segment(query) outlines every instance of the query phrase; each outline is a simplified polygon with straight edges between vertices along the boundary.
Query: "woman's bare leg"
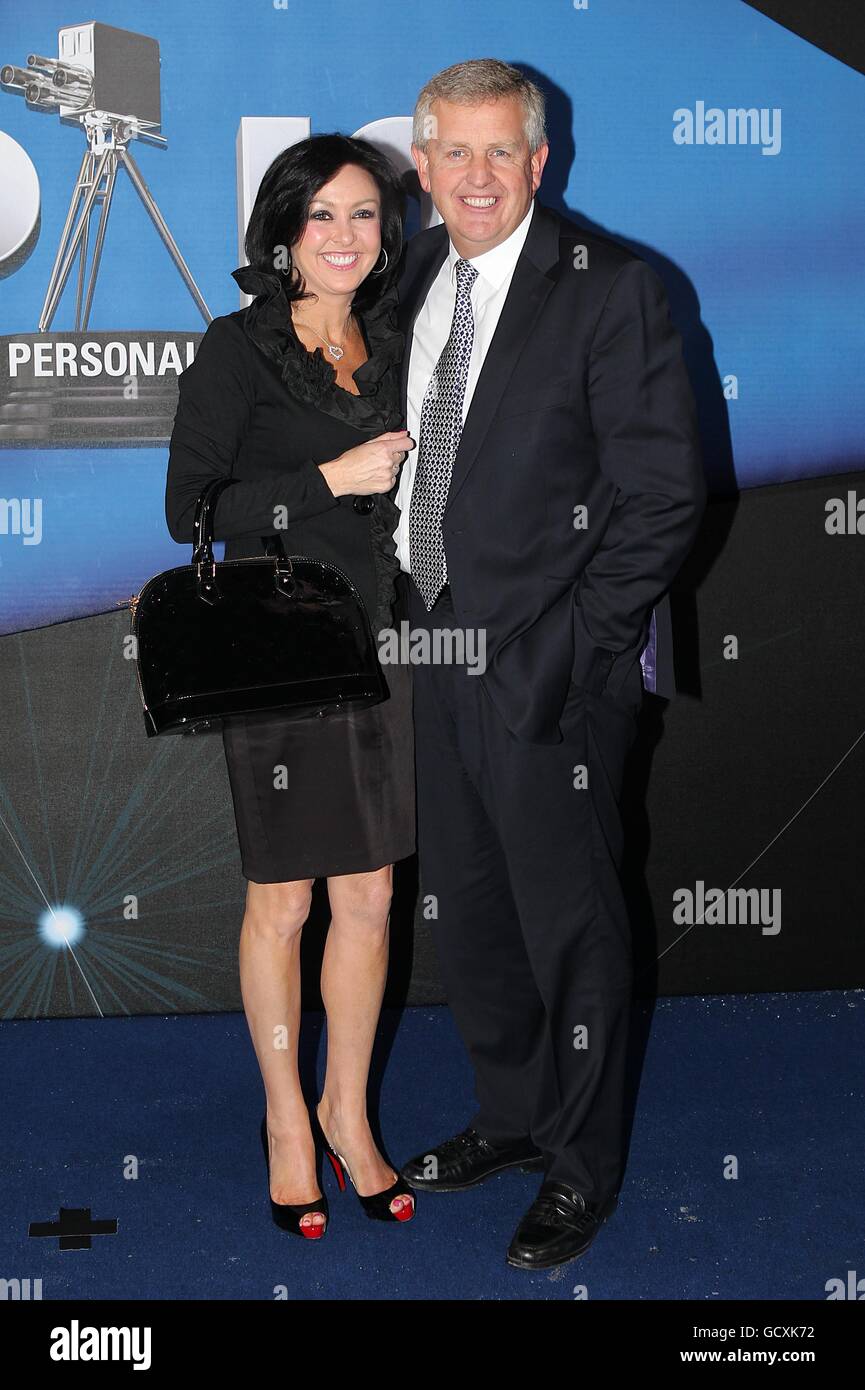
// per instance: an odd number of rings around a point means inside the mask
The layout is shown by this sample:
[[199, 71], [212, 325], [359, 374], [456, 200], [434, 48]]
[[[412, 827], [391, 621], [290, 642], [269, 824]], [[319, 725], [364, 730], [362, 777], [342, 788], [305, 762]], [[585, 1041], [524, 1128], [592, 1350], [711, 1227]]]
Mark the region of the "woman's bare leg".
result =
[[[239, 943], [240, 983], [246, 1017], [267, 1095], [267, 1126], [270, 1138], [270, 1192], [274, 1202], [304, 1205], [321, 1197], [316, 1175], [314, 1143], [298, 1071], [298, 1042], [300, 1019], [300, 933], [309, 913], [313, 879], [273, 884], [258, 884], [248, 880], [246, 907]], [[302, 1225], [320, 1225], [326, 1221], [322, 1213], [310, 1213], [300, 1219]]]
[[[370, 1132], [367, 1116], [367, 1089], [370, 1061], [387, 975], [390, 906], [392, 893], [392, 865], [371, 872], [332, 877], [327, 880], [332, 916], [322, 964], [321, 989], [327, 1015], [328, 1044], [326, 1077], [318, 1114], [326, 1137], [347, 1162], [358, 1193], [367, 1196], [391, 1186], [397, 1175], [380, 1155]], [[390, 1206], [394, 1212], [413, 1202], [411, 1196], [396, 1198]]]

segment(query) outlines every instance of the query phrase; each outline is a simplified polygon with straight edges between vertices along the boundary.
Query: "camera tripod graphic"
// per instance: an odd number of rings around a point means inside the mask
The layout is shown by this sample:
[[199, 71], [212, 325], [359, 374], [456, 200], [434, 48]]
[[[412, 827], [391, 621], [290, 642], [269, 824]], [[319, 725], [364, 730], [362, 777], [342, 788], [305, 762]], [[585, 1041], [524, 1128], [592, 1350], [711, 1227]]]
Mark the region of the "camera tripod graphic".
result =
[[[138, 131], [128, 120], [89, 110], [80, 119], [88, 141], [76, 179], [68, 211], [39, 319], [39, 330], [43, 332], [50, 328], [77, 254], [79, 259], [75, 319], [75, 331], [86, 330], [105, 238], [118, 169], [125, 168], [144, 206], [166, 246], [206, 323], [211, 321], [212, 316], [150, 190], [127, 146]], [[92, 217], [99, 203], [99, 217], [89, 274], [86, 269]], [[162, 138], [150, 133], [149, 139], [161, 142]]]
[[[58, 58], [29, 53], [24, 68], [11, 64], [0, 65], [0, 87], [23, 97], [29, 110], [56, 113], [64, 123], [79, 125], [88, 143], [81, 162], [39, 320], [39, 332], [49, 330], [75, 261], [79, 257], [75, 331], [80, 332], [87, 328], [118, 170], [124, 167], [207, 325], [213, 318], [127, 145], [137, 137], [165, 148], [167, 141], [159, 132], [162, 123], [159, 42], [147, 36], [94, 21], [58, 30]], [[99, 204], [99, 219], [89, 274], [87, 264], [91, 235], [91, 217]]]

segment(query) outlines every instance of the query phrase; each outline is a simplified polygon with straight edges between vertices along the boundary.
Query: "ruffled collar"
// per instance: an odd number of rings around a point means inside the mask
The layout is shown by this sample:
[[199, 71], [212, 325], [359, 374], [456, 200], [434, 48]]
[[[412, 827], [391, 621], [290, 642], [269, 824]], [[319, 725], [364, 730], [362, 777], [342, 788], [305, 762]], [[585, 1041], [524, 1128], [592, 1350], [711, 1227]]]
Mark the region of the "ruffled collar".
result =
[[241, 290], [256, 297], [245, 310], [244, 330], [280, 367], [282, 378], [294, 396], [356, 427], [395, 428], [400, 415], [399, 371], [405, 335], [395, 326], [397, 294], [395, 285], [359, 317], [367, 342], [368, 358], [352, 375], [360, 394], [356, 396], [336, 385], [336, 367], [325, 358], [322, 347], [310, 353], [295, 332], [283, 277], [277, 272], [260, 271], [247, 264], [230, 272]]

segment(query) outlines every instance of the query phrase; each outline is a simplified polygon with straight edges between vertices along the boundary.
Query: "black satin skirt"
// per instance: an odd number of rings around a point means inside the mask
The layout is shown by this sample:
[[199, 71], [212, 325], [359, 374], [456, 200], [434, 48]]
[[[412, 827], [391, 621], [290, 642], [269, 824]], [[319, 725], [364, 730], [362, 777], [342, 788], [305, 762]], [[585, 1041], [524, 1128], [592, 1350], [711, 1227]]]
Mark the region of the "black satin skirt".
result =
[[278, 713], [228, 716], [223, 722], [223, 739], [244, 877], [258, 883], [275, 883], [372, 871], [413, 854], [416, 841], [414, 756], [411, 667], [402, 663], [382, 666], [390, 697], [367, 709], [299, 720], [282, 718]]

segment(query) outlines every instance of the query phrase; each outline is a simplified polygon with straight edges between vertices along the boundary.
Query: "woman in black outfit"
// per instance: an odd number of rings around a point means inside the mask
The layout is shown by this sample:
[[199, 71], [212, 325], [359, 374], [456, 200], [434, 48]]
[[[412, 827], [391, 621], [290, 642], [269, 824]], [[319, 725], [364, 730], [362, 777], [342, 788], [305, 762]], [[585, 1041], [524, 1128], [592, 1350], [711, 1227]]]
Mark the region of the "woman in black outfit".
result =
[[[395, 273], [402, 240], [403, 193], [389, 162], [366, 141], [329, 135], [312, 137], [282, 151], [263, 177], [246, 233], [247, 265], [232, 272], [241, 289], [256, 296], [247, 308], [213, 319], [182, 376], [168, 463], [165, 517], [174, 540], [191, 543], [195, 500], [213, 476], [231, 476], [214, 509], [214, 537], [226, 541], [225, 560], [261, 555], [277, 529], [287, 552], [334, 562], [356, 584], [377, 633], [393, 623], [396, 507], [391, 498], [401, 461], [414, 443], [400, 426], [399, 375], [403, 339], [394, 325]], [[328, 1209], [317, 1183], [316, 1141], [323, 1141], [342, 1185], [343, 1163], [369, 1216], [404, 1221], [414, 1215], [413, 1195], [377, 1150], [367, 1121], [366, 1094], [370, 1057], [385, 984], [393, 862], [415, 852], [415, 823], [410, 668], [390, 664], [383, 669], [390, 696], [371, 708], [300, 720], [260, 714], [226, 718], [223, 739], [247, 892], [239, 949], [241, 993], [268, 1100], [262, 1128], [274, 1221], [311, 1239], [324, 1234]], [[332, 916], [320, 982], [328, 1021], [327, 1071], [322, 1097], [312, 1118], [302, 1095], [296, 1059], [300, 1014], [300, 933], [309, 911], [313, 881], [326, 877]]]

